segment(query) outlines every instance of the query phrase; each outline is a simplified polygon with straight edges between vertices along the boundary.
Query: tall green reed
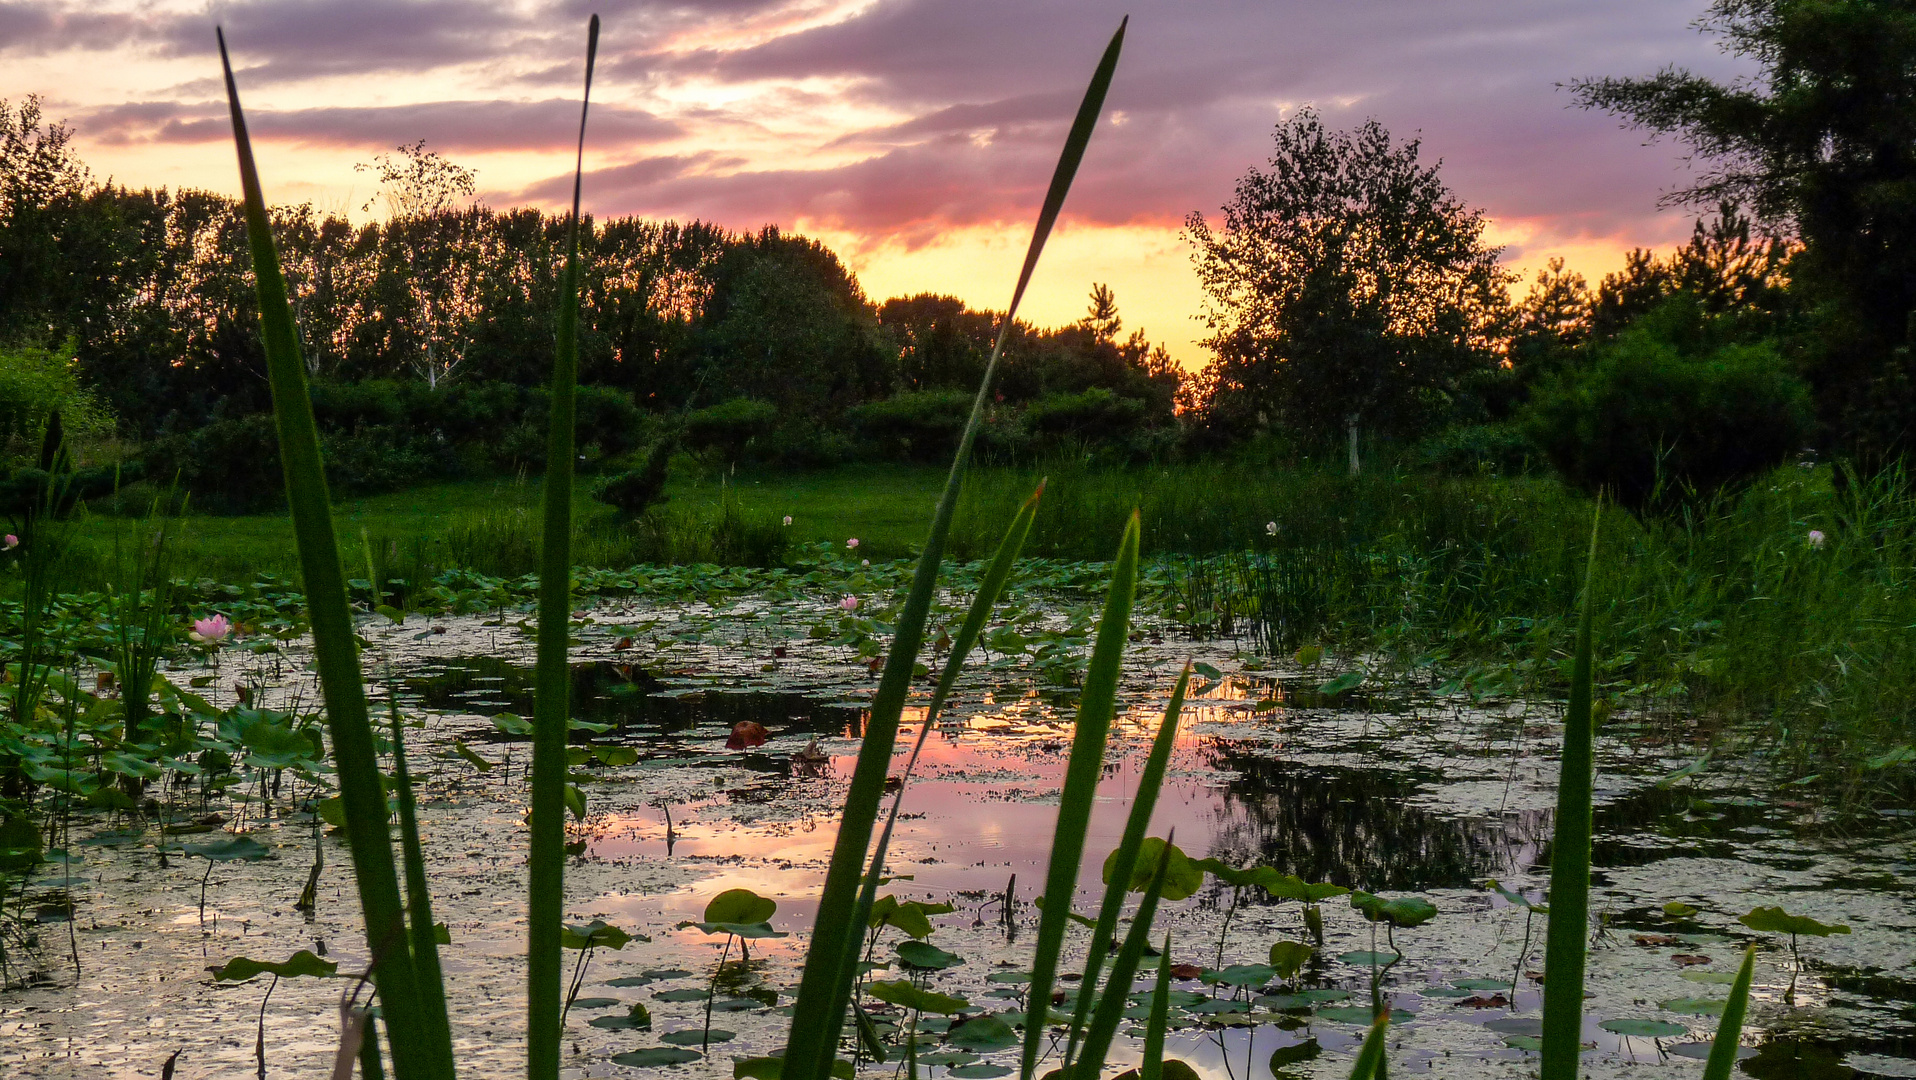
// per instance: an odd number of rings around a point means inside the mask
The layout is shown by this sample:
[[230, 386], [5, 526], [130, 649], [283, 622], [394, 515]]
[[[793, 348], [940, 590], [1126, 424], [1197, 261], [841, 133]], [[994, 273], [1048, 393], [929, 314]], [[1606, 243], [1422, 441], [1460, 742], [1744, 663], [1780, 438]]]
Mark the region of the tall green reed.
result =
[[217, 34], [243, 189], [243, 208], [259, 306], [262, 335], [288, 497], [354, 869], [395, 1076], [402, 1080], [453, 1076], [452, 1049], [443, 1018], [427, 1016], [388, 831], [388, 812], [361, 675], [353, 624], [299, 343], [223, 32]]
[[1597, 562], [1597, 520], [1593, 520], [1569, 700], [1566, 708], [1554, 837], [1552, 845], [1541, 1045], [1542, 1080], [1576, 1080], [1581, 1050], [1593, 815], [1594, 762], [1592, 593]]
[[570, 722], [568, 643], [569, 639], [573, 473], [579, 284], [579, 235], [586, 119], [600, 26], [596, 13], [590, 20], [566, 260], [559, 301], [556, 353], [551, 385], [539, 595], [531, 791], [528, 926], [528, 1075], [534, 1080], [557, 1080], [563, 1008], [561, 994], [565, 799], [568, 769], [566, 756]]
[[807, 954], [782, 1069], [785, 1080], [823, 1080], [829, 1074], [851, 990], [850, 961], [859, 941], [855, 916], [860, 883], [902, 711], [912, 677], [962, 481], [982, 421], [999, 358], [1038, 259], [1059, 212], [1101, 111], [1122, 44], [1125, 26], [1122, 22], [1100, 61], [1075, 118], [1045, 198], [1027, 254], [915, 570], [912, 585], [901, 610], [846, 799]]

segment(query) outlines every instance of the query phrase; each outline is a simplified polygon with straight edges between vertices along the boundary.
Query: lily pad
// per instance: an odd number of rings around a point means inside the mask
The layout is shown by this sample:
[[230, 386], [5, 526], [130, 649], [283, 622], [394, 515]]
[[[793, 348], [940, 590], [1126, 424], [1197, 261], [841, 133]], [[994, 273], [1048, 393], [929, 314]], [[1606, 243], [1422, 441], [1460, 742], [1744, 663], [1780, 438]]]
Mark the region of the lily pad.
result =
[[1719, 1016], [1723, 1013], [1726, 1003], [1725, 999], [1679, 998], [1660, 1002], [1660, 1008], [1680, 1014], [1704, 1016]]
[[338, 962], [323, 960], [309, 950], [300, 950], [282, 962], [264, 962], [245, 957], [235, 957], [222, 966], [208, 969], [213, 972], [215, 981], [246, 981], [260, 974], [270, 974], [283, 978], [308, 977], [328, 977], [336, 974]]
[[1217, 971], [1207, 970], [1204, 974], [1204, 980], [1239, 987], [1262, 986], [1272, 981], [1277, 973], [1273, 966], [1261, 964], [1236, 964]]
[[963, 958], [922, 941], [908, 940], [897, 945], [896, 949], [901, 961], [907, 966], [919, 970], [941, 970], [961, 965], [965, 962]]
[[1688, 1030], [1685, 1026], [1664, 1021], [1645, 1019], [1614, 1019], [1601, 1022], [1598, 1026], [1603, 1029], [1623, 1036], [1655, 1038], [1666, 1038], [1688, 1034]]
[[[1671, 1055], [1697, 1060], [1707, 1060], [1714, 1046], [1713, 1039], [1675, 1044], [1666, 1048]], [[1739, 1045], [1735, 1053], [1735, 1060], [1743, 1060], [1757, 1056], [1758, 1052], [1755, 1048]]]
[[648, 1068], [680, 1065], [699, 1060], [704, 1056], [699, 1051], [667, 1046], [649, 1048], [612, 1055], [610, 1059], [614, 1063], [631, 1067]]
[[1451, 985], [1461, 989], [1473, 991], [1494, 990], [1509, 991], [1512, 987], [1512, 983], [1507, 980], [1484, 978], [1472, 978], [1452, 981]]
[[1484, 1028], [1504, 1036], [1519, 1036], [1540, 1037], [1542, 1032], [1542, 1019], [1534, 1017], [1502, 1017], [1485, 1022]]
[[1379, 967], [1389, 965], [1401, 958], [1395, 953], [1368, 951], [1354, 951], [1338, 955], [1338, 959], [1345, 963], [1360, 967]]
[[[1368, 1026], [1374, 1022], [1375, 1016], [1371, 1008], [1367, 1006], [1350, 1006], [1348, 1007], [1330, 1007], [1319, 1009], [1316, 1014], [1319, 1018], [1360, 1026]], [[1403, 1023], [1413, 1018], [1415, 1014], [1404, 1010], [1392, 1009], [1390, 1013], [1390, 1023]]]
[[708, 993], [705, 989], [690, 988], [678, 988], [658, 992], [653, 995], [655, 999], [671, 1002], [704, 1001], [708, 997]]
[[960, 1012], [968, 1006], [966, 999], [947, 995], [923, 989], [906, 980], [890, 981], [875, 981], [867, 985], [867, 991], [875, 998], [900, 1007], [930, 1013], [947, 1014]]
[[1272, 1054], [1269, 1060], [1270, 1069], [1274, 1073], [1287, 1066], [1305, 1063], [1315, 1059], [1322, 1054], [1322, 1047], [1314, 1037], [1296, 1044], [1277, 1048]]
[[1014, 1070], [1008, 1066], [989, 1063], [968, 1064], [949, 1068], [949, 1074], [962, 1080], [991, 1080], [1011, 1074]]
[[621, 999], [606, 997], [584, 997], [573, 1000], [571, 1007], [580, 1010], [592, 1010], [613, 1007], [622, 1004]]
[[951, 1031], [947, 1038], [949, 1044], [980, 1052], [989, 1052], [1007, 1048], [1017, 1044], [1018, 1040], [1012, 1027], [996, 1015], [987, 1014], [975, 1017]]
[[706, 905], [703, 921], [709, 923], [736, 923], [749, 924], [767, 922], [777, 910], [777, 903], [748, 889], [731, 889], [718, 894]]
[[1739, 922], [1757, 931], [1789, 934], [1793, 936], [1826, 936], [1851, 933], [1850, 927], [1843, 924], [1826, 924], [1807, 916], [1789, 914], [1780, 907], [1757, 907], [1739, 918]]
[[652, 1018], [648, 1008], [642, 1003], [634, 1003], [626, 1013], [595, 1017], [587, 1021], [590, 1026], [612, 1030], [651, 1030]]
[[1372, 922], [1385, 922], [1397, 928], [1411, 928], [1427, 922], [1438, 914], [1437, 908], [1427, 900], [1413, 896], [1389, 898], [1361, 892], [1352, 892], [1350, 904]]
[[735, 1033], [721, 1029], [683, 1029], [665, 1033], [660, 1036], [660, 1041], [677, 1046], [690, 1046], [726, 1042], [736, 1038]]

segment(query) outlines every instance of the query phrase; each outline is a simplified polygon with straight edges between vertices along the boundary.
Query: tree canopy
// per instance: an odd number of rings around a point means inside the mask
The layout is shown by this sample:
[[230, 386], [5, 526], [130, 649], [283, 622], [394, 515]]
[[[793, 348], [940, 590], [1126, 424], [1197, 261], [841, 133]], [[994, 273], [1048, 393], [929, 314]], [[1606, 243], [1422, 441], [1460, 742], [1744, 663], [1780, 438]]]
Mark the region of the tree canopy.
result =
[[1425, 427], [1471, 374], [1496, 364], [1495, 345], [1509, 316], [1506, 273], [1497, 266], [1501, 249], [1484, 243], [1485, 215], [1466, 206], [1441, 182], [1437, 164], [1421, 164], [1419, 140], [1398, 142], [1374, 119], [1353, 132], [1332, 132], [1307, 108], [1278, 125], [1268, 169], [1251, 168], [1238, 182], [1217, 230], [1198, 212], [1186, 218], [1200, 281], [1208, 297], [1204, 314], [1217, 360], [1206, 373], [1214, 419], [1235, 426], [1281, 422], [1299, 432], [1340, 432], [1353, 416], [1369, 427], [1407, 435]]

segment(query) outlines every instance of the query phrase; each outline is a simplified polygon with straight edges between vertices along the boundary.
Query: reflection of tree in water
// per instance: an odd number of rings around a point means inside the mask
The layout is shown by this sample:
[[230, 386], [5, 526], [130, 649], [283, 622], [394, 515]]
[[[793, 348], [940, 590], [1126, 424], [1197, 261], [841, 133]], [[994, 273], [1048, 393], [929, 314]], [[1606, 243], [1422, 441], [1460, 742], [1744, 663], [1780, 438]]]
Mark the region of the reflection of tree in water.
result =
[[1549, 817], [1543, 813], [1510, 814], [1495, 822], [1443, 816], [1408, 805], [1417, 785], [1393, 774], [1375, 770], [1306, 768], [1269, 757], [1265, 745], [1218, 741], [1205, 754], [1211, 767], [1236, 773], [1224, 789], [1211, 855], [1236, 866], [1261, 863], [1303, 878], [1372, 891], [1471, 886], [1532, 861], [1547, 833]]

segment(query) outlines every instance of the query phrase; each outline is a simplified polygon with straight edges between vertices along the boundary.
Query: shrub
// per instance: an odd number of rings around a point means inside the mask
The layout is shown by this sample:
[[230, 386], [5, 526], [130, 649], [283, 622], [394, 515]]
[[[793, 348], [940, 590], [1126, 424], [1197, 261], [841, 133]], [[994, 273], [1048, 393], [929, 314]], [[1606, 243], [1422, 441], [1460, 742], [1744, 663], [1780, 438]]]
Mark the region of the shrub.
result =
[[1413, 464], [1419, 468], [1450, 476], [1512, 476], [1527, 473], [1541, 457], [1540, 451], [1520, 425], [1507, 423], [1461, 425], [1447, 429], [1416, 444], [1411, 453]]
[[654, 445], [647, 453], [631, 463], [630, 468], [610, 474], [595, 487], [592, 495], [595, 500], [613, 507], [626, 519], [636, 518], [655, 505], [665, 501], [664, 489], [668, 478], [668, 464], [677, 447], [675, 439], [666, 438]]
[[1637, 511], [1658, 511], [1704, 501], [1788, 460], [1806, 444], [1812, 417], [1807, 387], [1791, 373], [1771, 342], [1719, 344], [1694, 311], [1694, 301], [1678, 299], [1598, 351], [1590, 367], [1570, 370], [1539, 389], [1523, 417], [1523, 429], [1570, 483], [1587, 491], [1605, 491], [1620, 504]]
[[1033, 434], [1042, 437], [1068, 437], [1089, 442], [1118, 442], [1129, 438], [1144, 426], [1147, 409], [1144, 401], [1122, 397], [1103, 387], [1093, 387], [1075, 394], [1050, 394], [1034, 402], [1026, 411], [1026, 423]]
[[72, 357], [72, 343], [58, 351], [29, 348], [0, 351], [0, 467], [37, 463], [48, 419], [55, 410], [60, 411], [67, 447], [84, 461], [86, 445], [113, 437], [117, 425], [112, 414], [80, 385]]
[[684, 423], [684, 441], [693, 450], [719, 450], [730, 463], [738, 461], [751, 441], [769, 434], [779, 417], [778, 409], [768, 402], [742, 397], [688, 413]]
[[902, 393], [889, 399], [868, 403], [849, 410], [848, 417], [861, 436], [873, 443], [881, 455], [921, 461], [943, 461], [955, 452], [971, 410], [972, 396], [963, 392], [947, 391], [919, 391]]

